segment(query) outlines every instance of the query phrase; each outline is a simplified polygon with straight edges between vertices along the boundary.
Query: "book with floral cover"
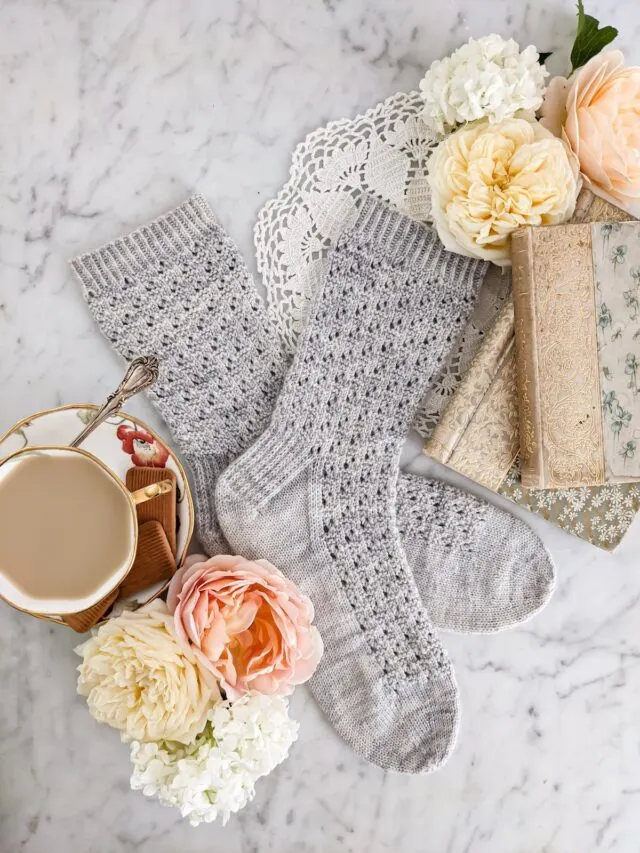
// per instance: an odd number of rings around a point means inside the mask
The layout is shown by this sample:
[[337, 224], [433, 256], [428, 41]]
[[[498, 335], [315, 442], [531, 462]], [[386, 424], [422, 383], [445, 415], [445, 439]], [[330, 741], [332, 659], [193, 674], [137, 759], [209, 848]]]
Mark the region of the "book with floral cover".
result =
[[[485, 339], [430, 439], [423, 448], [425, 453], [479, 483], [523, 506], [569, 532], [603, 549], [611, 550], [618, 545], [640, 507], [640, 484], [630, 483], [575, 487], [552, 490], [528, 489], [522, 483], [519, 459], [513, 459], [519, 447], [513, 304], [509, 298]], [[595, 196], [586, 189], [581, 192], [572, 221], [586, 223], [602, 220], [613, 222], [629, 219], [627, 213]]]
[[568, 532], [604, 550], [611, 551], [620, 543], [640, 508], [640, 484], [632, 483], [550, 490], [527, 489], [521, 485], [519, 462], [515, 462], [497, 492]]

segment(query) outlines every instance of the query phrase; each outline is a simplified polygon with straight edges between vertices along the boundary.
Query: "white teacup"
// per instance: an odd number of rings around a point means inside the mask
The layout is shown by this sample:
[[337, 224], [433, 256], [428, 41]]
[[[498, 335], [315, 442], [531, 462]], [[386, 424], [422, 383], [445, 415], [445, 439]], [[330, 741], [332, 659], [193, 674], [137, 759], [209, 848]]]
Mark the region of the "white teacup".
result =
[[172, 482], [166, 480], [133, 493], [129, 492], [124, 483], [100, 460], [82, 449], [65, 447], [26, 447], [0, 461], [0, 596], [19, 609], [38, 614], [73, 614], [87, 609], [103, 599], [123, 581], [133, 565], [138, 539], [137, 504], [171, 490]]

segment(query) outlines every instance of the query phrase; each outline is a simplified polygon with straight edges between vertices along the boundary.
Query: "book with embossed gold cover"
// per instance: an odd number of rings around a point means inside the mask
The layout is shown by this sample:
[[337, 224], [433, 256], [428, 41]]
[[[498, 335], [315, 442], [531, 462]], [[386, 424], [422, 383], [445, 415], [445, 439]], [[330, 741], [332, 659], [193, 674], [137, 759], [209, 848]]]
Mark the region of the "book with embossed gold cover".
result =
[[[519, 447], [513, 304], [510, 298], [486, 336], [468, 371], [424, 449], [426, 454], [544, 518], [559, 527], [603, 549], [611, 550], [617, 546], [640, 508], [640, 483], [627, 483], [551, 490], [527, 489], [521, 481], [519, 459], [513, 458]], [[584, 188], [578, 202], [573, 222], [620, 221], [628, 219], [628, 214], [600, 199]]]
[[524, 487], [556, 489], [638, 481], [640, 477], [640, 252], [640, 223], [629, 221], [591, 223], [520, 229], [512, 237], [514, 324], [519, 417], [521, 476]]

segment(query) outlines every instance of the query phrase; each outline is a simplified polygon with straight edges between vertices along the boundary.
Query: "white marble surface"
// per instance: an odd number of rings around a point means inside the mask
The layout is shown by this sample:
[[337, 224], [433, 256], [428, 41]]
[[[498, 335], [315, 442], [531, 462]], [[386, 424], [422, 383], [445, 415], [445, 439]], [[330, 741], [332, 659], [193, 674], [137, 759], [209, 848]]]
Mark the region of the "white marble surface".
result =
[[[546, 50], [566, 48], [573, 25], [574, 0], [323, 0], [190, 0], [94, 0], [6, 0], [0, 7], [0, 389], [0, 431], [28, 413], [64, 402], [98, 401], [118, 380], [120, 365], [92, 325], [66, 260], [164, 211], [196, 188], [205, 193], [253, 266], [251, 232], [256, 211], [286, 179], [290, 151], [304, 134], [329, 118], [354, 114], [398, 90], [414, 88], [428, 63], [468, 38], [495, 30]], [[280, 853], [361, 852], [445, 853], [636, 853], [640, 835], [640, 530], [637, 525], [612, 557], [535, 520], [558, 565], [559, 589], [547, 611], [521, 629], [493, 637], [443, 637], [457, 668], [464, 712], [458, 747], [448, 765], [434, 776], [409, 778], [386, 774], [355, 759], [332, 732], [303, 690], [293, 704], [303, 730], [290, 761], [260, 785], [255, 801], [226, 827], [189, 828], [173, 813], [128, 790], [128, 754], [113, 731], [94, 723], [75, 694], [73, 635], [4, 608], [0, 610], [0, 852], [5, 853], [175, 853], [274, 851]], [[630, 58], [640, 62], [640, 14], [636, 0], [589, 0], [588, 10], [623, 30], [619, 42]], [[156, 422], [143, 400], [130, 409]], [[415, 443], [406, 451], [407, 462], [419, 454]]]

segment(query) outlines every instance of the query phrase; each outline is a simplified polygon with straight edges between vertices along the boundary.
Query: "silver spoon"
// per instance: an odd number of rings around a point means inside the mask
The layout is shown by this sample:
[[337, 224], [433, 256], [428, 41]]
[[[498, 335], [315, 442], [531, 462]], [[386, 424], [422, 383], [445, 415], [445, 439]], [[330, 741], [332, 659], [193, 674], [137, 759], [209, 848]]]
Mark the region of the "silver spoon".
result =
[[155, 356], [142, 356], [134, 359], [129, 365], [122, 381], [116, 390], [108, 396], [101, 408], [96, 412], [94, 417], [68, 446], [77, 447], [101, 424], [109, 417], [117, 412], [128, 399], [152, 385], [158, 379], [159, 369], [159, 359]]

